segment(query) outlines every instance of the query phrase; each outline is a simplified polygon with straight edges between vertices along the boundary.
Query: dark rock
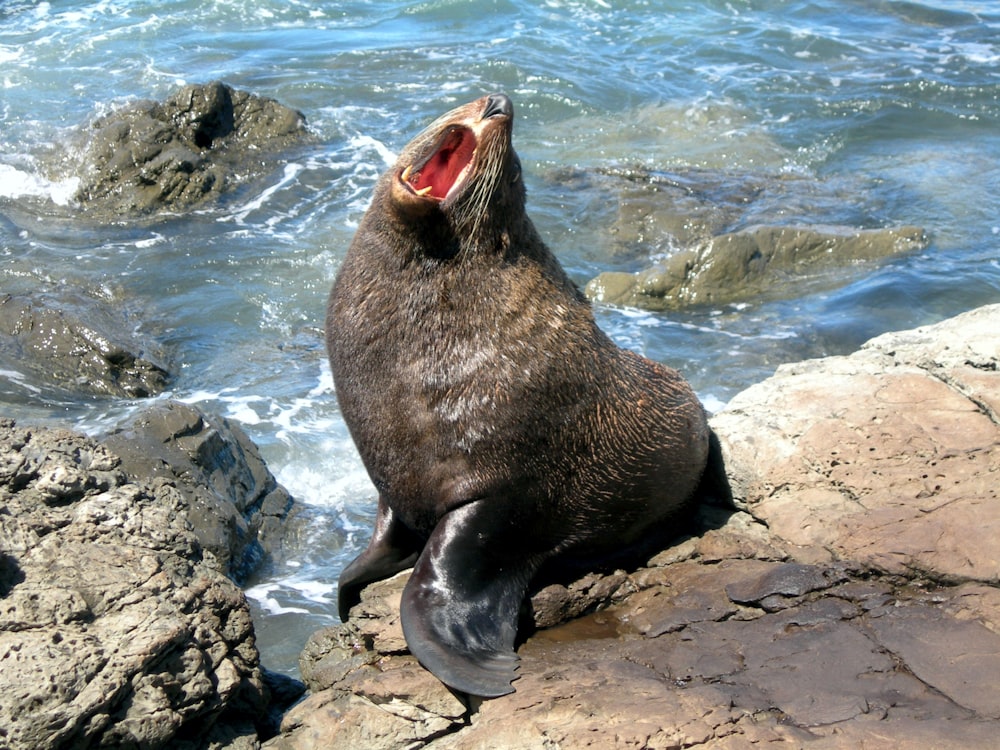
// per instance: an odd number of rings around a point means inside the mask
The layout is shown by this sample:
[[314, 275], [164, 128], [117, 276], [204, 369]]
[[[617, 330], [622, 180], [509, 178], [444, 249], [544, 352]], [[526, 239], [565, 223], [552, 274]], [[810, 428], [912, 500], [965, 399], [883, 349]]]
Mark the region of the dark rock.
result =
[[261, 667], [261, 674], [269, 695], [268, 711], [264, 719], [256, 722], [259, 735], [261, 739], [268, 739], [278, 734], [283, 716], [295, 703], [301, 699], [306, 689], [305, 684], [301, 681], [280, 673]]
[[532, 596], [530, 601], [531, 619], [534, 626], [540, 628], [551, 627], [621, 600], [636, 590], [633, 582], [621, 570], [606, 575], [588, 574], [566, 585], [557, 583], [546, 586]]
[[181, 212], [209, 204], [235, 188], [267, 173], [274, 166], [277, 153], [310, 140], [303, 115], [274, 101], [231, 88], [219, 81], [207, 84], [186, 86], [163, 102], [142, 102], [122, 108], [96, 121], [87, 136], [81, 185], [75, 196], [88, 217], [100, 221], [114, 221], [166, 212]]
[[0, 295], [0, 368], [26, 376], [25, 380], [57, 391], [91, 395], [136, 398], [155, 395], [166, 387], [170, 375], [163, 363], [163, 353], [149, 341], [130, 333], [136, 326], [125, 312], [105, 302], [77, 293], [65, 291], [58, 294]]
[[946, 696], [956, 704], [982, 718], [1000, 720], [1000, 693], [990, 688], [1000, 671], [1000, 634], [982, 622], [958, 620], [940, 606], [916, 605], [897, 611], [886, 610], [866, 621], [878, 640], [892, 654], [904, 661], [917, 679]]
[[180, 402], [167, 402], [152, 405], [118, 427], [101, 442], [120, 459], [120, 469], [134, 480], [158, 478], [176, 488], [182, 499], [183, 511], [203, 549], [212, 555], [218, 568], [238, 582], [244, 580], [281, 536], [277, 532], [292, 508], [292, 499], [271, 474], [255, 446], [238, 425]]
[[822, 590], [847, 579], [844, 572], [838, 569], [792, 563], [788, 563], [771, 569], [760, 576], [726, 585], [726, 594], [734, 602], [742, 604], [759, 604], [773, 596], [792, 597], [799, 597], [816, 590]]

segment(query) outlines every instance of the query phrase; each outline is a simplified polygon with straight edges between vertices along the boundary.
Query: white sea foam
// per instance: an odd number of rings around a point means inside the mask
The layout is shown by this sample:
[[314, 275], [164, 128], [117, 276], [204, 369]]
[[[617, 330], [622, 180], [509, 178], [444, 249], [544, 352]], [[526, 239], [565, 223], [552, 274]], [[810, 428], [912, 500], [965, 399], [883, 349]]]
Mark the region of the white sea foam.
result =
[[[274, 195], [294, 181], [304, 168], [303, 164], [291, 163], [286, 165], [278, 182], [266, 188], [257, 196], [218, 220], [221, 221], [234, 221], [239, 224], [243, 224], [251, 213], [260, 209], [267, 204]], [[272, 216], [268, 220], [269, 225], [279, 221], [281, 217]]]
[[336, 408], [331, 405], [333, 390], [329, 365], [323, 360], [314, 384], [305, 395], [286, 400], [264, 395], [243, 393], [231, 387], [217, 391], [199, 390], [174, 396], [177, 400], [206, 408], [246, 427], [257, 439], [267, 438], [261, 452], [280, 454], [280, 460], [272, 461], [265, 457], [276, 478], [297, 500], [319, 507], [341, 509], [359, 502], [368, 502], [376, 492]]
[[277, 581], [271, 581], [266, 583], [247, 588], [244, 592], [247, 597], [258, 603], [261, 608], [271, 615], [290, 614], [309, 614], [310, 610], [300, 607], [282, 605], [273, 595], [277, 591], [283, 589], [284, 585]]
[[157, 233], [153, 233], [153, 235], [147, 239], [139, 240], [134, 243], [134, 246], [139, 249], [146, 249], [163, 243], [166, 241], [164, 235]]
[[0, 64], [5, 65], [11, 64], [16, 62], [22, 58], [24, 53], [24, 48], [19, 46], [4, 45], [0, 45]]
[[383, 162], [383, 168], [393, 165], [396, 161], [397, 155], [380, 141], [368, 135], [355, 135], [350, 142], [351, 148], [362, 151], [374, 151]]
[[955, 53], [969, 62], [978, 65], [994, 65], [1000, 62], [1000, 47], [993, 45], [969, 42], [971, 43], [954, 43]]
[[7, 369], [0, 369], [0, 378], [6, 379], [13, 382], [28, 391], [36, 394], [41, 393], [41, 389], [28, 382], [25, 375], [19, 371]]
[[0, 164], [0, 196], [12, 199], [33, 197], [47, 199], [60, 206], [70, 205], [72, 198], [79, 187], [80, 180], [76, 177], [53, 181], [31, 172], [22, 170], [7, 164]]
[[307, 579], [293, 579], [286, 580], [285, 584], [289, 587], [300, 593], [303, 597], [311, 601], [324, 604], [332, 604], [336, 601], [333, 597], [336, 592], [336, 587], [324, 582]]
[[699, 394], [700, 399], [705, 410], [710, 414], [716, 414], [725, 408], [728, 402], [711, 393], [707, 393], [705, 394]]

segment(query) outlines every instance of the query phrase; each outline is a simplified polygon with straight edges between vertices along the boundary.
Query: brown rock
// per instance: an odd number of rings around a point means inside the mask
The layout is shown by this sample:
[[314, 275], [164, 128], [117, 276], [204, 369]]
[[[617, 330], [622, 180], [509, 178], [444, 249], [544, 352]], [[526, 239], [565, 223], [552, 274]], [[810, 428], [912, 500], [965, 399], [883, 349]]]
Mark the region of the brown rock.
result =
[[185, 516], [181, 493], [167, 481], [131, 482], [115, 453], [96, 441], [66, 430], [22, 428], [0, 419], [0, 745], [13, 750], [93, 746], [197, 748], [244, 739], [244, 747], [256, 743], [255, 720], [262, 721], [267, 699], [247, 603], [239, 589], [203, 556], [202, 549]]
[[[987, 307], [921, 331], [878, 337], [854, 355], [781, 367], [773, 378], [738, 395], [714, 423], [725, 447], [735, 495], [782, 540], [802, 548], [822, 547], [827, 553], [898, 575], [921, 571], [939, 580], [998, 582], [1000, 569], [995, 540], [1000, 537], [1000, 503], [997, 498], [1000, 475], [998, 415], [990, 406], [998, 397], [996, 368], [1000, 362], [1000, 342], [995, 333], [998, 307]], [[916, 339], [925, 342], [920, 352], [913, 346]]]
[[104, 746], [251, 749], [259, 746], [258, 733], [273, 733], [278, 723], [265, 709], [268, 687], [275, 687], [275, 705], [285, 706], [297, 697], [302, 687], [260, 670], [247, 601], [225, 573], [259, 555], [258, 534], [283, 520], [291, 503], [244, 434], [231, 424], [185, 405], [167, 402], [148, 407], [102, 443], [65, 430], [20, 427], [0, 419], [0, 664], [0, 746], [15, 748]]
[[916, 678], [947, 696], [958, 705], [983, 718], [1000, 720], [1000, 693], [990, 688], [1000, 671], [1000, 635], [981, 622], [973, 621], [959, 622], [944, 609], [937, 606], [913, 606], [891, 616], [872, 617], [869, 623], [879, 642], [893, 654], [905, 662]]

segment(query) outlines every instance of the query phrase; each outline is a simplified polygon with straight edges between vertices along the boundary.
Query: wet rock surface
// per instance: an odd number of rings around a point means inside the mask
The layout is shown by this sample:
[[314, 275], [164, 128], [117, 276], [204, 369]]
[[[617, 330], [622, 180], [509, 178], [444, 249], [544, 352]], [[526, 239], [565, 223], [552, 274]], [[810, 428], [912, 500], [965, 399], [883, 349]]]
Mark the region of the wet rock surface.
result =
[[169, 380], [164, 353], [155, 343], [131, 331], [139, 325], [125, 311], [106, 301], [64, 290], [57, 294], [43, 292], [15, 295], [0, 295], [0, 366], [7, 374], [7, 387], [22, 386], [20, 397], [30, 397], [39, 387], [50, 389], [55, 393], [134, 398], [146, 397], [162, 392]]
[[105, 222], [185, 211], [204, 206], [273, 169], [280, 151], [309, 142], [304, 115], [267, 98], [241, 91], [217, 81], [206, 84], [186, 86], [162, 102], [140, 102], [122, 108], [95, 121], [86, 135], [80, 187], [74, 197], [89, 219]]
[[173, 401], [151, 405], [120, 425], [101, 442], [119, 458], [122, 470], [134, 481], [160, 479], [170, 482], [183, 497], [183, 511], [202, 548], [214, 557], [217, 567], [240, 583], [280, 541], [282, 525], [293, 509], [291, 497], [270, 472], [253, 443], [239, 426], [224, 418], [203, 412], [189, 405]]
[[921, 227], [894, 226], [893, 208], [863, 200], [871, 191], [857, 177], [822, 180], [795, 174], [754, 170], [691, 168], [668, 171], [636, 168], [581, 170], [565, 168], [550, 171], [545, 178], [565, 209], [584, 217], [579, 230], [595, 234], [594, 248], [601, 248], [600, 265], [610, 268], [587, 283], [585, 294], [595, 301], [660, 311], [695, 305], [719, 305], [797, 297], [805, 290], [819, 291], [838, 287], [889, 258], [925, 248], [930, 242]]
[[[190, 407], [179, 405], [145, 419], [151, 431], [144, 435], [140, 418], [122, 436], [133, 443], [131, 455], [122, 440], [102, 442], [63, 429], [23, 427], [0, 419], [0, 746], [20, 750], [63, 747], [251, 748], [258, 746], [258, 732], [268, 732], [268, 676], [261, 670], [247, 601], [225, 572], [247, 542], [230, 534], [234, 514], [200, 508], [222, 484], [234, 487], [263, 467], [253, 467], [253, 456], [241, 455], [244, 439]], [[137, 457], [149, 448], [153, 464], [165, 451], [191, 451], [186, 461], [176, 456], [170, 471], [141, 470]], [[227, 538], [233, 549], [210, 551], [201, 541], [206, 535]], [[204, 480], [217, 485], [199, 493], [193, 487]]]
[[276, 749], [348, 746], [464, 748], [690, 747], [739, 748], [777, 744], [823, 748], [997, 747], [1000, 701], [992, 686], [1000, 669], [1000, 504], [996, 489], [1000, 475], [1000, 306], [993, 306], [923, 329], [878, 337], [853, 355], [782, 366], [774, 377], [740, 395], [712, 421], [725, 449], [736, 507], [703, 506], [697, 533], [665, 550], [637, 570], [598, 574], [535, 592], [529, 610], [540, 629], [524, 626], [516, 693], [488, 701], [451, 693], [408, 655], [398, 621], [398, 601], [407, 573], [367, 588], [349, 623], [316, 633], [303, 653], [302, 672], [312, 694], [285, 716], [281, 734], [264, 745]]
[[587, 296], [595, 301], [654, 310], [674, 309], [693, 304], [721, 305], [783, 296], [809, 282], [821, 283], [824, 273], [833, 278], [835, 272], [850, 266], [924, 248], [929, 243], [922, 229], [916, 227], [858, 230], [837, 228], [758, 226], [711, 238], [673, 253], [662, 262], [636, 273], [606, 272], [591, 280], [584, 289]]

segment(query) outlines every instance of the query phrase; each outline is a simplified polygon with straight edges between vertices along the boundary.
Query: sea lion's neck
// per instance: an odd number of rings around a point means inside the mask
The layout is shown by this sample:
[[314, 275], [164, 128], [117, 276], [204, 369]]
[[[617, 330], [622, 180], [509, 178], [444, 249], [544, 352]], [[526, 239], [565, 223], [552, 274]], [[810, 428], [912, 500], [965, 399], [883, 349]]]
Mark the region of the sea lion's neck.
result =
[[393, 216], [380, 227], [386, 241], [382, 248], [391, 248], [396, 263], [408, 265], [472, 264], [481, 269], [496, 265], [532, 259], [545, 262], [549, 253], [530, 220], [522, 214], [521, 219], [502, 228], [484, 222], [475, 233], [467, 233], [464, 227], [453, 224], [449, 216], [442, 214], [419, 221], [401, 220]]

